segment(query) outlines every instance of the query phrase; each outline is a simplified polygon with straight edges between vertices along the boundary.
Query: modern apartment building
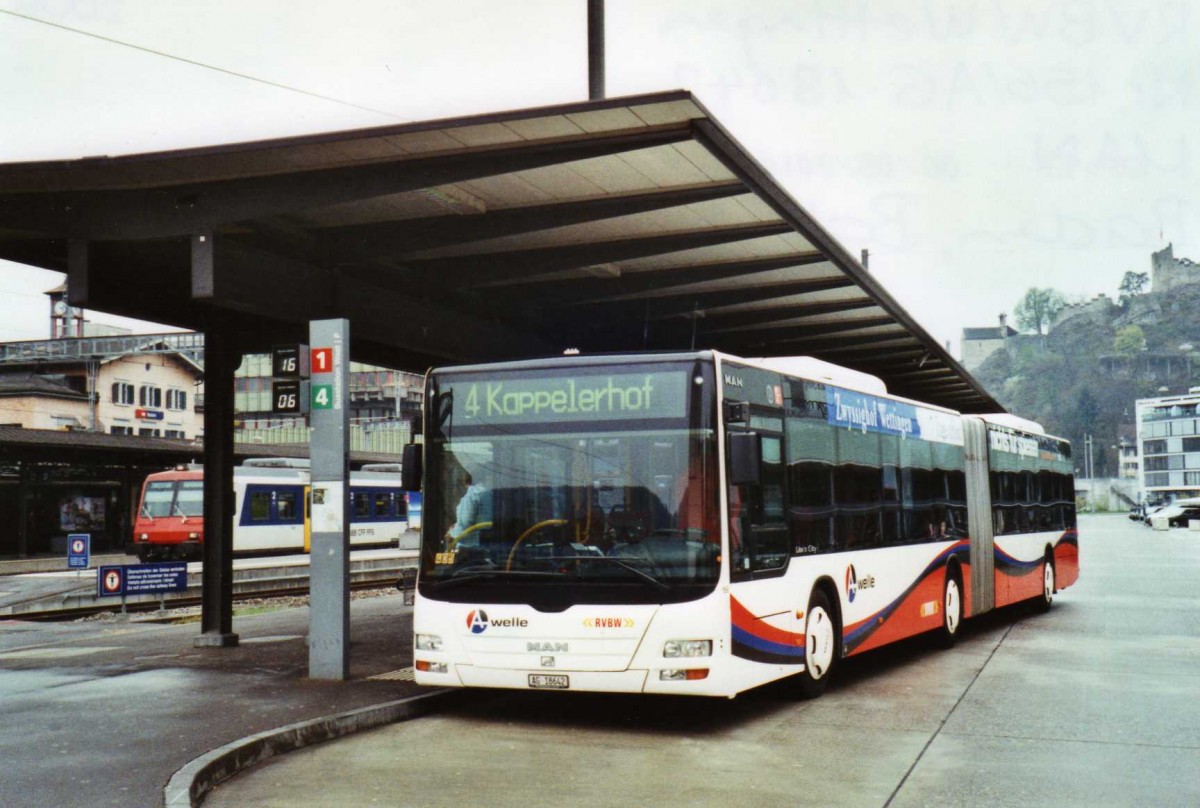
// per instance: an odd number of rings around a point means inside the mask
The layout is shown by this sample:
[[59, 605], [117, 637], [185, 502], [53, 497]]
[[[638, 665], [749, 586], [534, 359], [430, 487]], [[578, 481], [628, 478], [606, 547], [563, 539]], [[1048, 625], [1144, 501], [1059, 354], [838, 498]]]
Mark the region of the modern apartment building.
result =
[[1136, 400], [1139, 482], [1144, 500], [1151, 503], [1166, 499], [1200, 496], [1200, 387], [1194, 387], [1185, 395], [1180, 395]]

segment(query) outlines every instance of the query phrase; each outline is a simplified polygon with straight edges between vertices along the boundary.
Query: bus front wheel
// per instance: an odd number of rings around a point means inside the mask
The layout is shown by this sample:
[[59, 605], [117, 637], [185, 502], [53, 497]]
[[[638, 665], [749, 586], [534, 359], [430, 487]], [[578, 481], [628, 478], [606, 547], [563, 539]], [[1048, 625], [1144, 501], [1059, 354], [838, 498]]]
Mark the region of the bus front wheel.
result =
[[805, 625], [805, 669], [794, 677], [797, 694], [800, 698], [814, 698], [821, 695], [825, 690], [839, 654], [840, 644], [840, 632], [835, 615], [826, 594], [820, 590], [816, 590], [811, 594]]

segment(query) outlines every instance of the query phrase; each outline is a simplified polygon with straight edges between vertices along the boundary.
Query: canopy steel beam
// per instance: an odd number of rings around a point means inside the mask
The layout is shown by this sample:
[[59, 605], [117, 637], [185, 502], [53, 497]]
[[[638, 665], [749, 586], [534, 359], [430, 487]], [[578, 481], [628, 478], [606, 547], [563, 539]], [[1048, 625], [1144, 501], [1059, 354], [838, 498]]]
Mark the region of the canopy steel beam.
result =
[[353, 260], [374, 261], [382, 259], [394, 261], [400, 256], [423, 251], [608, 219], [710, 201], [749, 193], [743, 184], [735, 180], [697, 185], [506, 209], [479, 214], [437, 216], [391, 222], [341, 226], [316, 231], [322, 253], [339, 255], [341, 261]]
[[734, 339], [740, 332], [749, 331], [774, 340], [776, 335], [786, 340], [785, 335], [794, 335], [798, 338], [803, 338], [808, 335], [836, 334], [886, 326], [903, 327], [891, 317], [869, 317], [850, 319], [830, 319], [828, 315], [815, 315], [807, 317], [801, 317], [774, 321], [755, 325], [710, 329], [709, 333], [727, 335]]
[[404, 262], [407, 267], [419, 273], [419, 277], [447, 279], [458, 285], [484, 286], [495, 282], [522, 278], [529, 279], [537, 275], [624, 260], [628, 260], [784, 234], [792, 231], [785, 222], [770, 222], [721, 227], [601, 242], [492, 253], [487, 253]]
[[[619, 273], [608, 277], [566, 277], [533, 281], [540, 285], [538, 297], [553, 303], [565, 304], [656, 291], [688, 286], [701, 282], [752, 276], [767, 271], [808, 266], [825, 262], [825, 258], [818, 253], [805, 253], [792, 256], [716, 263]], [[489, 300], [523, 300], [529, 296], [524, 281], [509, 284], [484, 286]]]
[[853, 287], [853, 281], [844, 277], [835, 278], [811, 280], [795, 280], [758, 285], [748, 285], [733, 289], [688, 292], [682, 291], [667, 294], [627, 295], [616, 298], [581, 303], [575, 308], [592, 308], [605, 309], [640, 301], [649, 303], [652, 319], [661, 319], [698, 313], [704, 317], [710, 307], [721, 307], [767, 301], [788, 296]]
[[229, 223], [291, 213], [441, 185], [687, 141], [691, 136], [688, 126], [672, 125], [599, 135], [577, 136], [532, 144], [524, 142], [449, 154], [263, 176], [145, 188], [0, 194], [0, 220], [8, 227], [58, 235], [70, 235], [98, 240], [155, 238], [211, 231]]
[[841, 313], [877, 307], [875, 300], [864, 299], [819, 303], [803, 303], [774, 307], [764, 307], [755, 311], [731, 313], [711, 312], [706, 314], [704, 320], [705, 326], [717, 326], [713, 329], [716, 334], [719, 328], [723, 331], [733, 326], [766, 323], [776, 319], [788, 319], [812, 315]]

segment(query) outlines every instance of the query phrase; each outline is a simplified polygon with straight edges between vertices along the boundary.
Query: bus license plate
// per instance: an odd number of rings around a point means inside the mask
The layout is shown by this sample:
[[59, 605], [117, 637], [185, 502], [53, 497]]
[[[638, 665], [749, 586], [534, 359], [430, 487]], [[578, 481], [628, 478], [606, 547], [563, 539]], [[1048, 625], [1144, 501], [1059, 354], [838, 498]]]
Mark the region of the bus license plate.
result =
[[566, 675], [548, 674], [528, 674], [528, 683], [530, 688], [541, 689], [569, 689], [569, 677]]

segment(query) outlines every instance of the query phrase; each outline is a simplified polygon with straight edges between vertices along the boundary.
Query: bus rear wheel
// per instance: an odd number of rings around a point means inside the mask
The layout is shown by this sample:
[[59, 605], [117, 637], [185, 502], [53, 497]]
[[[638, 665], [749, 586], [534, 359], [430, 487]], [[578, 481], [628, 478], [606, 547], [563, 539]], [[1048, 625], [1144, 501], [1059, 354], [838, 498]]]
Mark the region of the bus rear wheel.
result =
[[840, 629], [828, 598], [822, 590], [815, 590], [810, 598], [805, 625], [805, 669], [794, 677], [796, 693], [801, 698], [808, 699], [820, 696], [825, 690], [839, 655], [840, 645]]
[[1037, 599], [1036, 607], [1039, 612], [1047, 612], [1051, 607], [1055, 590], [1055, 571], [1053, 561], [1048, 554], [1043, 563], [1042, 577], [1043, 583], [1041, 596]]

